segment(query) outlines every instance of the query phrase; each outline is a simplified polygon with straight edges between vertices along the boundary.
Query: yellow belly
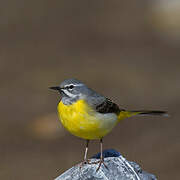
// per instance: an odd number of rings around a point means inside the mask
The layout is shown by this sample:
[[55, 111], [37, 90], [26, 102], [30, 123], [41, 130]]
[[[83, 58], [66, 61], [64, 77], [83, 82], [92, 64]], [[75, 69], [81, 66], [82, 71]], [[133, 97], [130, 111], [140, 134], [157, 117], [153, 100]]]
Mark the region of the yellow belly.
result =
[[58, 109], [58, 113], [60, 120], [63, 125], [68, 131], [74, 135], [84, 139], [99, 139], [103, 137], [112, 130], [112, 129], [116, 124], [118, 122], [117, 115], [113, 113], [104, 114], [96, 112], [91, 108], [88, 105], [84, 100], [80, 100], [75, 103], [71, 105], [64, 105], [62, 101], [59, 103], [57, 109]]

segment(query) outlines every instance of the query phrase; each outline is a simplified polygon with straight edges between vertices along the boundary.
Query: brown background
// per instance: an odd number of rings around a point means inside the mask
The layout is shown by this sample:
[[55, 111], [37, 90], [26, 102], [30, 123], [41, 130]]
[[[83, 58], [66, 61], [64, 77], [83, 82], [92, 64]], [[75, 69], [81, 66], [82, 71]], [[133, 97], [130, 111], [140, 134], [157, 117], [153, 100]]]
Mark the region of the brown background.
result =
[[[109, 97], [124, 108], [131, 109], [146, 109], [169, 110], [170, 118], [158, 117], [148, 117], [132, 118], [121, 122], [104, 140], [104, 148], [113, 148], [119, 151], [129, 160], [138, 162], [146, 171], [156, 174], [159, 179], [167, 180], [172, 179], [179, 179], [179, 162], [180, 140], [179, 128], [180, 84], [179, 80], [180, 74], [180, 34], [178, 21], [172, 25], [170, 17], [168, 13], [161, 12], [161, 4], [157, 4], [153, 1], [128, 1], [124, 0], [118, 1], [80, 1], [68, 0], [38, 1], [7, 0], [0, 2], [0, 110], [1, 117], [0, 126], [0, 179], [12, 180], [17, 179], [40, 179], [47, 180], [52, 179], [75, 164], [81, 161], [84, 149], [84, 141], [73, 136], [64, 130], [58, 120], [56, 113], [56, 108], [59, 98], [57, 94], [48, 90], [49, 86], [56, 85], [65, 79], [74, 77], [83, 81], [96, 90]], [[99, 151], [99, 143], [95, 141], [90, 144], [90, 156]], [[176, 12], [172, 19], [178, 18]]]

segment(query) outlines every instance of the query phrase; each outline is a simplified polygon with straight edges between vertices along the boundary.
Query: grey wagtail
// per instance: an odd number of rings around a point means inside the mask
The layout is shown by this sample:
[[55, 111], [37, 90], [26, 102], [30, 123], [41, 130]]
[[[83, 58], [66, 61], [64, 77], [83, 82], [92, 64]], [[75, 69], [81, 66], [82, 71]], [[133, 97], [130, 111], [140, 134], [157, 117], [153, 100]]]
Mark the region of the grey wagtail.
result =
[[98, 171], [102, 163], [105, 165], [102, 152], [102, 141], [103, 137], [109, 133], [118, 123], [120, 121], [125, 118], [137, 115], [158, 115], [162, 116], [162, 115], [166, 116], [168, 114], [163, 111], [149, 111], [147, 110], [129, 111], [121, 108], [116, 104], [109, 99], [86, 86], [85, 84], [78, 80], [74, 79], [68, 79], [64, 81], [58, 86], [52, 87], [49, 88], [59, 92], [61, 96], [61, 100], [57, 106], [58, 114], [60, 120], [64, 127], [72, 134], [78, 137], [82, 138], [86, 140], [86, 147], [84, 156], [84, 160], [81, 164], [91, 163], [87, 159], [88, 147], [89, 141], [95, 139], [100, 139], [100, 154], [101, 152], [100, 160], [96, 163], [100, 163], [97, 169]]

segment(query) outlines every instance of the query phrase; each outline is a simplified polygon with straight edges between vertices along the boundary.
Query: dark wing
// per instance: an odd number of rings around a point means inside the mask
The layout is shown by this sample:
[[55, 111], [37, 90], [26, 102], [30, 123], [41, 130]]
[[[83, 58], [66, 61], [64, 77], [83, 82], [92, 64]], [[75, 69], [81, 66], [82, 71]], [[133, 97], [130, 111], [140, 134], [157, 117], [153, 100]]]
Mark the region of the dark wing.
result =
[[100, 104], [96, 106], [96, 111], [100, 113], [116, 113], [117, 115], [122, 111], [124, 111], [124, 109], [120, 109], [118, 105], [114, 103], [109, 99], [107, 99], [109, 98], [105, 99], [105, 101], [104, 101]]

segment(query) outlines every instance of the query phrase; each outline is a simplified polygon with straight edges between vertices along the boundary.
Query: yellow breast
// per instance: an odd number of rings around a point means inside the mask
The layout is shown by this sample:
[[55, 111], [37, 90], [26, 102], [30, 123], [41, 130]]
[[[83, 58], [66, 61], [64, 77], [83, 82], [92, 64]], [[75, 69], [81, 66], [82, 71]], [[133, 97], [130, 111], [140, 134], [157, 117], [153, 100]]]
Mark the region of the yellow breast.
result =
[[80, 137], [84, 139], [99, 139], [103, 137], [112, 130], [112, 129], [116, 124], [118, 120], [117, 119], [117, 115], [113, 113], [104, 114], [100, 113], [97, 112], [88, 105], [85, 101], [86, 100], [78, 100], [78, 101], [70, 105], [64, 105], [62, 101], [61, 100], [57, 107], [58, 111], [58, 114], [62, 124], [69, 132], [76, 136]]

